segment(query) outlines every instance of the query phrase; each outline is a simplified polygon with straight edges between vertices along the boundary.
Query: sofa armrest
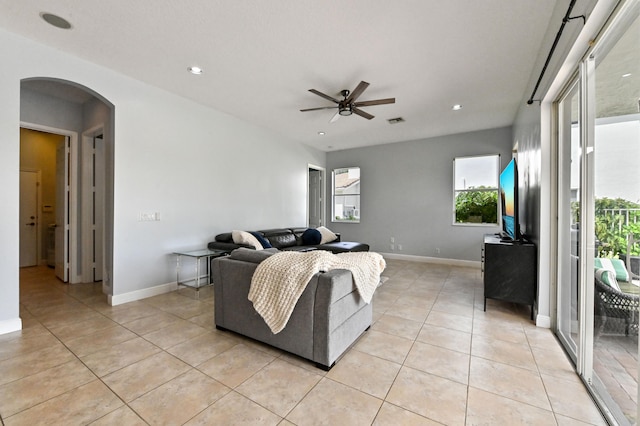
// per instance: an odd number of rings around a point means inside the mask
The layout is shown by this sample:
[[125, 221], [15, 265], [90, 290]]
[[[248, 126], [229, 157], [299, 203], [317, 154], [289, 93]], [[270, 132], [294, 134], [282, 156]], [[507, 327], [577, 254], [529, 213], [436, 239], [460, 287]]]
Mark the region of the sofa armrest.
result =
[[371, 325], [372, 319], [372, 306], [364, 302], [354, 284], [351, 272], [346, 270], [332, 270], [325, 273], [318, 274], [313, 278], [318, 280], [315, 298], [314, 315], [314, 360], [325, 367], [330, 368], [345, 350], [356, 340], [359, 335]]

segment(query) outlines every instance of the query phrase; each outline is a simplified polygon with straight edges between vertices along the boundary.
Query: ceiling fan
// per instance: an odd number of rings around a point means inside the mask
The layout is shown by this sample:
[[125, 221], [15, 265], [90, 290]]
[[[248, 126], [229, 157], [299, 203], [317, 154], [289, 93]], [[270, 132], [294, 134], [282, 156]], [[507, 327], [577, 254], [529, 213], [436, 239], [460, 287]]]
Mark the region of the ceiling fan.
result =
[[340, 92], [344, 99], [339, 100], [314, 89], [309, 89], [309, 91], [319, 96], [336, 104], [335, 106], [311, 108], [307, 109], [301, 109], [300, 112], [312, 111], [337, 108], [338, 110], [329, 122], [334, 122], [341, 116], [347, 116], [355, 114], [370, 120], [375, 117], [374, 116], [360, 109], [360, 107], [395, 103], [395, 98], [390, 98], [366, 101], [356, 102], [357, 99], [370, 84], [362, 80], [355, 89], [351, 92], [345, 89]]

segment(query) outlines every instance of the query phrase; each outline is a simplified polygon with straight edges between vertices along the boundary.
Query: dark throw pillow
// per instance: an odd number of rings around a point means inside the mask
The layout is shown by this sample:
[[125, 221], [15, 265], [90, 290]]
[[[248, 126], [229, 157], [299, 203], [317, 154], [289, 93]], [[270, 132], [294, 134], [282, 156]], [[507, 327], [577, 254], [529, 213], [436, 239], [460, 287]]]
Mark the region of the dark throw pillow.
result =
[[260, 233], [256, 232], [250, 232], [260, 243], [263, 247], [265, 249], [272, 248], [272, 246]]
[[310, 229], [305, 230], [302, 235], [302, 244], [305, 245], [319, 245], [322, 237], [321, 234], [317, 229], [313, 229], [309, 228]]

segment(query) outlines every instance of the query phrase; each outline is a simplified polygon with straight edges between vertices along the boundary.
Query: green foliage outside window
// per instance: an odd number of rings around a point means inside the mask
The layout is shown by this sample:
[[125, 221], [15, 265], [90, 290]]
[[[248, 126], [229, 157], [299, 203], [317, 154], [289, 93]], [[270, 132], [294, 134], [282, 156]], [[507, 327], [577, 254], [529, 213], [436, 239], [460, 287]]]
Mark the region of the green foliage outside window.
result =
[[[455, 223], [488, 223], [493, 224], [497, 223], [497, 214], [498, 190], [490, 190], [488, 191], [466, 191], [460, 192], [456, 195], [455, 206]], [[482, 186], [476, 189], [483, 189]]]
[[[598, 240], [597, 247], [599, 257], [616, 257], [627, 252], [627, 236], [631, 234], [640, 239], [640, 204], [622, 199], [599, 198], [595, 202], [595, 229], [596, 239]], [[640, 246], [637, 244], [631, 247], [631, 255], [637, 256], [640, 255]], [[574, 203], [574, 219], [578, 219], [577, 203]]]

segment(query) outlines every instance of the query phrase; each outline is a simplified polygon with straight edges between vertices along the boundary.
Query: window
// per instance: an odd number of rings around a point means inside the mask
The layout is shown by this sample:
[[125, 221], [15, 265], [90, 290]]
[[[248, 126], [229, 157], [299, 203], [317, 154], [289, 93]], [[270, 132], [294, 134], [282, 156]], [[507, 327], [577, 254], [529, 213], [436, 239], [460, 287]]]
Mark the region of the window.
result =
[[486, 155], [484, 156], [462, 157], [454, 159], [454, 223], [461, 224], [489, 224], [494, 225], [498, 223], [497, 213], [498, 209], [498, 180], [500, 159], [500, 155]]
[[360, 167], [348, 167], [333, 170], [332, 175], [333, 201], [332, 205], [333, 209], [332, 220], [334, 222], [360, 223]]

